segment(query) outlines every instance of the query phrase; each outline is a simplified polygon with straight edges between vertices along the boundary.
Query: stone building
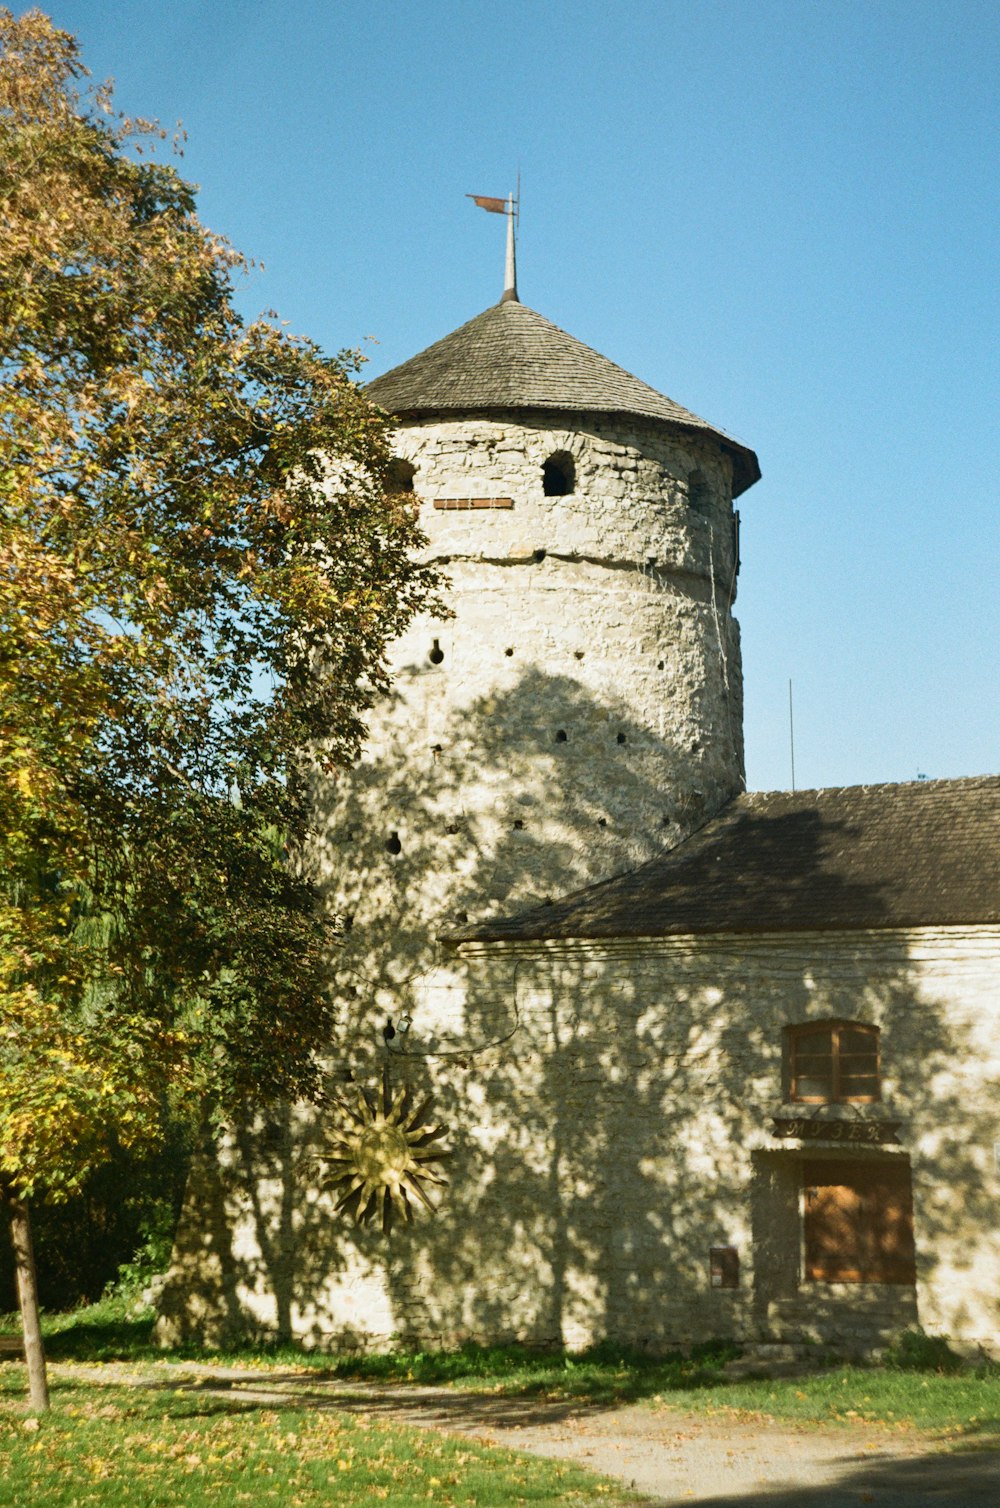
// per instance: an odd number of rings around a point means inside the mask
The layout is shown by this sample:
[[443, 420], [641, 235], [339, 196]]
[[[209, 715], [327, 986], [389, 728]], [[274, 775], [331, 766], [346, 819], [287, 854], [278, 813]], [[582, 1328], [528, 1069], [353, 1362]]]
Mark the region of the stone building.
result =
[[607, 1336], [655, 1348], [708, 1337], [812, 1339], [861, 1350], [916, 1322], [988, 1347], [996, 1342], [1000, 1290], [997, 964], [1000, 958], [999, 780], [986, 779], [794, 794], [743, 794], [741, 666], [737, 622], [738, 496], [760, 477], [754, 453], [550, 324], [508, 292], [503, 301], [371, 385], [371, 395], [398, 418], [396, 485], [413, 492], [434, 558], [448, 570], [453, 618], [416, 624], [394, 652], [394, 695], [373, 717], [367, 751], [349, 780], [316, 786], [312, 861], [329, 909], [342, 1028], [330, 1051], [331, 1103], [241, 1130], [195, 1176], [161, 1313], [161, 1335], [214, 1338], [247, 1328], [329, 1346], [514, 1339], [579, 1346]]
[[552, 1108], [550, 1149], [560, 1148], [563, 1232], [558, 1242], [561, 1330], [577, 1339], [610, 1331], [644, 1343], [727, 1334], [746, 1341], [812, 1341], [862, 1353], [915, 1324], [994, 1353], [1000, 1352], [1000, 992], [1000, 777], [816, 791], [741, 794], [666, 856], [544, 907], [469, 928], [457, 949], [478, 980], [470, 995], [498, 1021], [515, 984], [537, 1092]]

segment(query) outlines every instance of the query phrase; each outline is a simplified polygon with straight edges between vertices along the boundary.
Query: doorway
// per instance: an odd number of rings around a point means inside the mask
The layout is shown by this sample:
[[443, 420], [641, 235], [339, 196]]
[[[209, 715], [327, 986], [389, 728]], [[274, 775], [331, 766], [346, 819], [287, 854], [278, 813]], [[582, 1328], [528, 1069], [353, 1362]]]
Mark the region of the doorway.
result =
[[911, 1179], [909, 1164], [901, 1159], [877, 1162], [860, 1160], [815, 1160], [802, 1163], [803, 1189], [804, 1278], [808, 1281], [914, 1285], [916, 1280]]

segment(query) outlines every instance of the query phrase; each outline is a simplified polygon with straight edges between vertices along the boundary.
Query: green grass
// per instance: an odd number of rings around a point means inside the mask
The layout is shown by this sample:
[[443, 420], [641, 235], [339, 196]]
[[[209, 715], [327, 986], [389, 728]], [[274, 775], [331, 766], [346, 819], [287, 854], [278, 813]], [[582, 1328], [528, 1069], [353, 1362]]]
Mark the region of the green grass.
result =
[[569, 1465], [542, 1460], [312, 1406], [263, 1408], [172, 1386], [170, 1375], [154, 1386], [95, 1385], [73, 1377], [69, 1368], [53, 1380], [51, 1413], [37, 1420], [25, 1414], [23, 1365], [0, 1366], [0, 1503], [70, 1508], [99, 1503], [104, 1508], [199, 1508], [202, 1504], [279, 1503], [290, 1507], [335, 1502], [343, 1508], [357, 1508], [381, 1502], [400, 1508], [437, 1503], [462, 1508], [523, 1504], [538, 1508], [570, 1508], [640, 1501], [622, 1488]]
[[[121, 1301], [110, 1301], [72, 1314], [46, 1318], [47, 1353], [54, 1360], [157, 1362], [212, 1361], [241, 1366], [296, 1368], [309, 1377], [362, 1382], [437, 1384], [494, 1396], [606, 1406], [633, 1402], [705, 1412], [733, 1411], [807, 1423], [857, 1424], [920, 1429], [944, 1443], [1000, 1446], [1000, 1366], [952, 1371], [830, 1366], [796, 1378], [730, 1380], [723, 1366], [736, 1349], [723, 1343], [693, 1348], [691, 1355], [658, 1357], [605, 1345], [577, 1354], [541, 1352], [521, 1347], [466, 1347], [453, 1352], [399, 1352], [361, 1357], [342, 1357], [285, 1346], [252, 1347], [210, 1352], [188, 1348], [163, 1353], [152, 1345], [150, 1317], [127, 1319]], [[949, 1362], [942, 1344], [918, 1337], [916, 1345], [901, 1348], [900, 1359]], [[16, 1328], [15, 1317], [0, 1319], [0, 1333]]]
[[574, 1355], [545, 1355], [514, 1347], [365, 1357], [357, 1359], [312, 1358], [331, 1375], [344, 1379], [450, 1384], [473, 1392], [504, 1396], [607, 1405], [637, 1402], [701, 1412], [731, 1411], [805, 1423], [870, 1424], [916, 1428], [947, 1440], [1000, 1447], [1000, 1368], [927, 1373], [878, 1367], [830, 1366], [793, 1378], [730, 1380], [723, 1369], [732, 1347], [695, 1347], [690, 1355], [656, 1358], [606, 1347]]
[[[152, 1314], [128, 1318], [125, 1305], [118, 1299], [108, 1299], [73, 1312], [42, 1317], [48, 1359], [99, 1362], [200, 1361], [234, 1365], [272, 1365], [307, 1368], [329, 1378], [344, 1380], [452, 1385], [479, 1392], [508, 1393], [512, 1395], [573, 1397], [607, 1404], [641, 1399], [669, 1385], [695, 1389], [724, 1380], [723, 1363], [739, 1351], [726, 1341], [693, 1348], [690, 1355], [657, 1359], [624, 1348], [604, 1345], [576, 1354], [541, 1351], [522, 1346], [486, 1347], [471, 1345], [452, 1351], [400, 1351], [362, 1356], [340, 1356], [287, 1344], [250, 1344], [211, 1350], [188, 1345], [164, 1351], [152, 1342]], [[0, 1335], [20, 1333], [17, 1315], [0, 1316]]]
[[710, 1412], [726, 1411], [815, 1424], [881, 1425], [897, 1429], [917, 1429], [930, 1435], [942, 1446], [961, 1445], [1000, 1449], [1000, 1372], [927, 1375], [889, 1371], [879, 1368], [839, 1367], [794, 1378], [721, 1383], [696, 1397], [678, 1390], [664, 1390], [652, 1400], [665, 1406], [684, 1406]]

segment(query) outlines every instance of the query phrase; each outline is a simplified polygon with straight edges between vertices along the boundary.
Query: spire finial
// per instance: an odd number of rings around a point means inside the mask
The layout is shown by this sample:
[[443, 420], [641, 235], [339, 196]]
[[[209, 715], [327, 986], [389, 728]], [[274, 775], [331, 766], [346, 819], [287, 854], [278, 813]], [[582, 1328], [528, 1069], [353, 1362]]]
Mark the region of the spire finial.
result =
[[506, 207], [507, 225], [504, 290], [501, 301], [518, 301], [516, 278], [515, 217], [515, 202], [513, 194], [509, 194]]
[[503, 214], [507, 217], [507, 226], [504, 288], [501, 301], [519, 301], [516, 282], [516, 248], [515, 221], [519, 214], [519, 174], [518, 177], [518, 194], [510, 193], [506, 199], [495, 197], [467, 194], [480, 207], [489, 212]]

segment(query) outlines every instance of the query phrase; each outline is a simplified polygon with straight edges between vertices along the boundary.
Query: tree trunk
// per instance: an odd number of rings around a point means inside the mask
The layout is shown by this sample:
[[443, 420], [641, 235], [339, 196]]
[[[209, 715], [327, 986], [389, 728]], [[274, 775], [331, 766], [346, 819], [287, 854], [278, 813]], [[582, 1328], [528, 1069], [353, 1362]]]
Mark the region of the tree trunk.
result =
[[19, 1303], [22, 1321], [24, 1351], [27, 1365], [31, 1407], [37, 1412], [46, 1412], [50, 1408], [46, 1364], [40, 1322], [35, 1265], [28, 1204], [12, 1194], [8, 1194], [7, 1200], [10, 1216]]

